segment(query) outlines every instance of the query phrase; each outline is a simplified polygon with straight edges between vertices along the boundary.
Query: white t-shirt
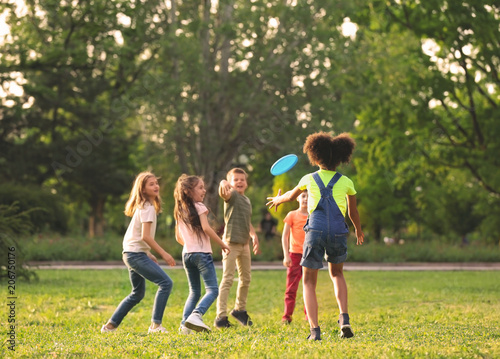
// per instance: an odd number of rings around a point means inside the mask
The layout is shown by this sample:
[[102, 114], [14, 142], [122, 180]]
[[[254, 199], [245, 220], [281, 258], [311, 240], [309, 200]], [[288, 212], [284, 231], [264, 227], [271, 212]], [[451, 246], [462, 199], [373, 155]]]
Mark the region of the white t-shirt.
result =
[[151, 248], [147, 243], [142, 240], [142, 223], [146, 223], [151, 222], [151, 231], [150, 236], [154, 239], [156, 230], [157, 218], [155, 207], [151, 203], [145, 202], [142, 208], [137, 208], [125, 234], [123, 242], [123, 252], [149, 252]]
[[[192, 229], [191, 225], [187, 224], [182, 221], [177, 222], [178, 228], [184, 242], [183, 253], [193, 253], [197, 252], [206, 253], [212, 253], [212, 250], [209, 236], [203, 232], [198, 236]], [[207, 208], [202, 202], [198, 202], [194, 204], [199, 216], [204, 213], [209, 213]]]

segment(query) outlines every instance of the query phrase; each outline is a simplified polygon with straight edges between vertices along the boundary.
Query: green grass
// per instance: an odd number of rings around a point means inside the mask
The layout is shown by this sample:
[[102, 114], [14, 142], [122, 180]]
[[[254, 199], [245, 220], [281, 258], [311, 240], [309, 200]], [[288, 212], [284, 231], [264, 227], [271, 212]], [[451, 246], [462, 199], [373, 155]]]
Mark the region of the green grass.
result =
[[[294, 320], [290, 326], [281, 326], [280, 321], [283, 305], [283, 295], [286, 271], [254, 271], [248, 302], [248, 310], [255, 324], [249, 328], [238, 326], [222, 331], [183, 336], [177, 332], [187, 291], [187, 282], [183, 270], [167, 270], [174, 282], [174, 289], [168, 303], [163, 323], [170, 333], [166, 335], [147, 335], [155, 289], [154, 284], [148, 283], [146, 298], [127, 316], [117, 332], [102, 335], [99, 330], [110, 316], [120, 300], [128, 294], [130, 287], [126, 270], [38, 270], [38, 280], [30, 282], [18, 282], [16, 286], [16, 352], [9, 351], [4, 340], [6, 336], [6, 309], [2, 310], [2, 344], [0, 357], [25, 358], [212, 358], [485, 358], [500, 357], [500, 272], [346, 272], [349, 294], [350, 315], [356, 337], [346, 340], [338, 338], [337, 319], [338, 311], [327, 271], [320, 271], [318, 294], [320, 309], [320, 323], [323, 333], [323, 342], [309, 342], [305, 339], [308, 333], [308, 326], [304, 319], [300, 289]], [[212, 325], [215, 314], [215, 303], [204, 317], [207, 324]], [[233, 305], [235, 286], [233, 285], [229, 304]], [[5, 289], [8, 283], [1, 282]]]

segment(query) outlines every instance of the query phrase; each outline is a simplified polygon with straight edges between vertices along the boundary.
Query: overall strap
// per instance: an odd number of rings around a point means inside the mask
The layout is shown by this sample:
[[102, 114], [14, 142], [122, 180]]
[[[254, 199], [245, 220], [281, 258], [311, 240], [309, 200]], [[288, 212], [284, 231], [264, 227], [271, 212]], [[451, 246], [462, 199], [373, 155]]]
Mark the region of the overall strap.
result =
[[342, 174], [338, 172], [332, 177], [332, 178], [328, 184], [327, 187], [327, 189], [328, 187], [331, 191], [333, 187], [342, 176]]
[[317, 172], [313, 172], [312, 176], [320, 190], [322, 196], [331, 196], [333, 187], [342, 176], [342, 174], [338, 172], [335, 174], [329, 182], [327, 186], [328, 187], [325, 187], [322, 180]]
[[312, 176], [320, 190], [321, 192], [325, 187], [318, 173], [316, 172], [315, 171], [312, 175]]

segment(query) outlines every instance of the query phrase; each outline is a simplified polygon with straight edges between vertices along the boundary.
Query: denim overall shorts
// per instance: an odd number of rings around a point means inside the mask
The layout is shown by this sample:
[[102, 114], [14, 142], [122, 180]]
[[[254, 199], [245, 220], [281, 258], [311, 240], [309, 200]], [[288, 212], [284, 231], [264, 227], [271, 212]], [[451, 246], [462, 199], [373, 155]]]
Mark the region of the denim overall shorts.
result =
[[320, 190], [321, 198], [315, 210], [310, 214], [305, 226], [304, 225], [305, 237], [303, 252], [303, 256], [300, 264], [305, 267], [313, 269], [319, 269], [323, 268], [323, 258], [332, 263], [343, 263], [347, 258], [347, 238], [349, 230], [344, 217], [333, 197], [332, 190], [337, 181], [341, 178], [342, 174], [337, 172], [325, 187], [319, 175], [315, 172], [312, 176]]

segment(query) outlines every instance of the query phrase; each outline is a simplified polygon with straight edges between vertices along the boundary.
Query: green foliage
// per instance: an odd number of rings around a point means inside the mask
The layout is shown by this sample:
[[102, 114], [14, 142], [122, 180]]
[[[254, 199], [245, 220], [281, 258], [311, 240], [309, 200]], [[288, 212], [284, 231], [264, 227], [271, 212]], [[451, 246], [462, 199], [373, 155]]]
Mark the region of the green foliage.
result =
[[361, 246], [356, 246], [354, 240], [348, 242], [348, 262], [397, 263], [426, 262], [459, 262], [497, 262], [500, 255], [500, 246], [496, 245], [484, 245], [478, 242], [474, 241], [466, 245], [461, 245], [461, 238], [457, 237], [455, 241], [451, 243], [444, 240], [434, 240], [428, 241], [404, 239], [404, 244], [398, 244], [388, 245], [369, 242]]
[[[355, 238], [352, 233], [348, 241], [348, 261], [353, 262], [403, 263], [412, 262], [497, 262], [500, 255], [500, 247], [495, 240], [486, 241], [482, 238], [469, 237], [469, 244], [463, 245], [459, 236], [427, 240], [418, 240], [409, 236], [402, 236], [404, 244], [387, 245], [371, 240], [369, 236], [363, 246], [355, 246]], [[28, 236], [15, 236], [26, 261], [121, 261], [123, 235], [109, 233], [101, 237], [90, 238], [79, 235], [62, 236], [57, 234], [44, 233]], [[266, 241], [263, 234], [259, 233], [261, 254], [251, 256], [253, 261], [268, 262], [281, 262], [283, 258], [280, 232], [272, 240]], [[182, 246], [177, 243], [174, 236], [157, 236], [156, 241], [178, 261], [182, 261]], [[216, 244], [212, 244], [214, 260], [220, 262], [222, 258], [221, 250]]]
[[[300, 162], [288, 175], [294, 185], [304, 173], [312, 172], [300, 150], [307, 135], [316, 131], [351, 132], [359, 143], [353, 161], [362, 222], [369, 236], [379, 239], [384, 231], [402, 233], [415, 226], [430, 234], [475, 232], [493, 244], [499, 241], [500, 146], [498, 56], [498, 5], [493, 1], [468, 0], [455, 3], [444, 0], [373, 1], [345, 0], [302, 2], [263, 1], [205, 2], [194, 6], [189, 2], [148, 1], [139, 3], [122, 0], [83, 2], [33, 0], [21, 6], [15, 1], [1, 3], [0, 7], [12, 34], [1, 39], [0, 85], [4, 89], [0, 105], [0, 180], [54, 189], [68, 204], [70, 228], [88, 227], [90, 235], [105, 233], [105, 229], [124, 230], [119, 208], [136, 172], [149, 168], [164, 177], [165, 213], [171, 213], [172, 185], [181, 173], [204, 175], [208, 190], [206, 200], [216, 219], [222, 206], [216, 188], [230, 166], [245, 166], [257, 191], [249, 191], [257, 215], [273, 183], [268, 167], [284, 153], [298, 153]], [[357, 27], [356, 36], [343, 36], [341, 26], [349, 18]], [[452, 184], [450, 175], [455, 178], [454, 184], [439, 194], [439, 186]], [[278, 215], [279, 225], [287, 209], [283, 205]], [[24, 91], [15, 91], [14, 81]]]
[[0, 204], [0, 248], [2, 255], [0, 258], [0, 278], [8, 278], [16, 282], [16, 278], [23, 278], [28, 280], [34, 276], [34, 273], [26, 269], [24, 265], [25, 261], [24, 253], [19, 244], [18, 240], [19, 236], [23, 236], [30, 232], [32, 228], [32, 224], [29, 217], [30, 211], [20, 211], [16, 201], [10, 205]]
[[[306, 341], [309, 330], [301, 309], [302, 293], [299, 289], [294, 319], [291, 325], [283, 326], [281, 322], [285, 284], [285, 271], [253, 271], [247, 307], [254, 323], [250, 329], [237, 324], [228, 330], [182, 336], [178, 331], [184, 304], [188, 294], [187, 278], [183, 270], [166, 269], [174, 282], [174, 289], [166, 307], [163, 324], [170, 332], [166, 335], [147, 335], [153, 300], [157, 287], [148, 282], [145, 299], [131, 311], [117, 331], [103, 336], [99, 331], [118, 304], [131, 290], [126, 269], [116, 270], [49, 270], [37, 271], [39, 278], [37, 282], [23, 284], [23, 305], [17, 313], [17, 344], [15, 354], [2, 345], [0, 356], [7, 358], [21, 357], [144, 358], [190, 358], [194, 356], [206, 358], [415, 358], [444, 357], [448, 358], [479, 357], [492, 358], [500, 356], [500, 341], [497, 324], [500, 320], [500, 306], [498, 299], [500, 272], [346, 272], [351, 320], [355, 337], [348, 340], [338, 338], [338, 310], [328, 272], [320, 270], [317, 287], [320, 325], [323, 333], [321, 343]], [[204, 320], [211, 328], [215, 315], [215, 304], [204, 314]], [[233, 305], [236, 286], [232, 286], [229, 307]], [[222, 273], [217, 269], [218, 279]]]
[[361, 217], [369, 232], [378, 238], [382, 229], [397, 231], [416, 223], [432, 229], [435, 233], [458, 232], [460, 237], [467, 232], [474, 231], [483, 219], [491, 225], [494, 221], [488, 212], [479, 210], [478, 202], [497, 203], [499, 199], [498, 153], [499, 114], [497, 65], [499, 45], [492, 33], [497, 32], [499, 21], [493, 2], [464, 1], [459, 4], [439, 1], [372, 2], [348, 9], [348, 15], [359, 27], [356, 38], [348, 49], [350, 62], [345, 69], [345, 78], [356, 82], [350, 95], [345, 96], [345, 101], [357, 115], [359, 122], [355, 136], [362, 145], [354, 155], [358, 176]]
[[23, 185], [12, 183], [4, 183], [0, 188], [0, 204], [5, 205], [9, 205], [16, 202], [20, 212], [25, 212], [27, 220], [30, 222], [31, 231], [36, 231], [49, 230], [64, 233], [68, 230], [67, 225], [68, 217], [63, 203], [60, 196], [55, 195], [32, 185]]
[[26, 259], [30, 261], [120, 261], [122, 257], [121, 253], [123, 249], [122, 245], [123, 237], [115, 235], [108, 235], [100, 237], [89, 238], [86, 236], [66, 236], [41, 234], [37, 234], [21, 240]]
[[487, 243], [491, 243], [496, 244], [500, 247], [500, 222], [496, 219], [500, 218], [500, 202], [493, 197], [490, 196], [478, 204], [478, 208], [484, 216], [483, 222], [482, 220], [480, 230], [481, 235]]
[[2, 81], [9, 81], [10, 74], [15, 70], [24, 81], [23, 94], [9, 94], [12, 105], [1, 110], [6, 125], [0, 135], [0, 149], [6, 164], [1, 175], [2, 179], [14, 180], [37, 185], [45, 184], [68, 196], [75, 202], [87, 202], [90, 208], [89, 235], [103, 233], [105, 203], [115, 196], [122, 194], [129, 186], [136, 168], [130, 159], [129, 153], [135, 149], [137, 137], [130, 124], [136, 104], [133, 100], [141, 90], [132, 85], [145, 74], [146, 59], [139, 56], [144, 51], [153, 51], [152, 39], [159, 35], [151, 29], [158, 25], [151, 19], [161, 5], [149, 3], [138, 8], [126, 1], [82, 3], [67, 3], [56, 0], [29, 2], [25, 4], [27, 11], [16, 11], [17, 4], [3, 4], [1, 10], [9, 9], [7, 23], [15, 34], [2, 44], [3, 61], [0, 70]]

